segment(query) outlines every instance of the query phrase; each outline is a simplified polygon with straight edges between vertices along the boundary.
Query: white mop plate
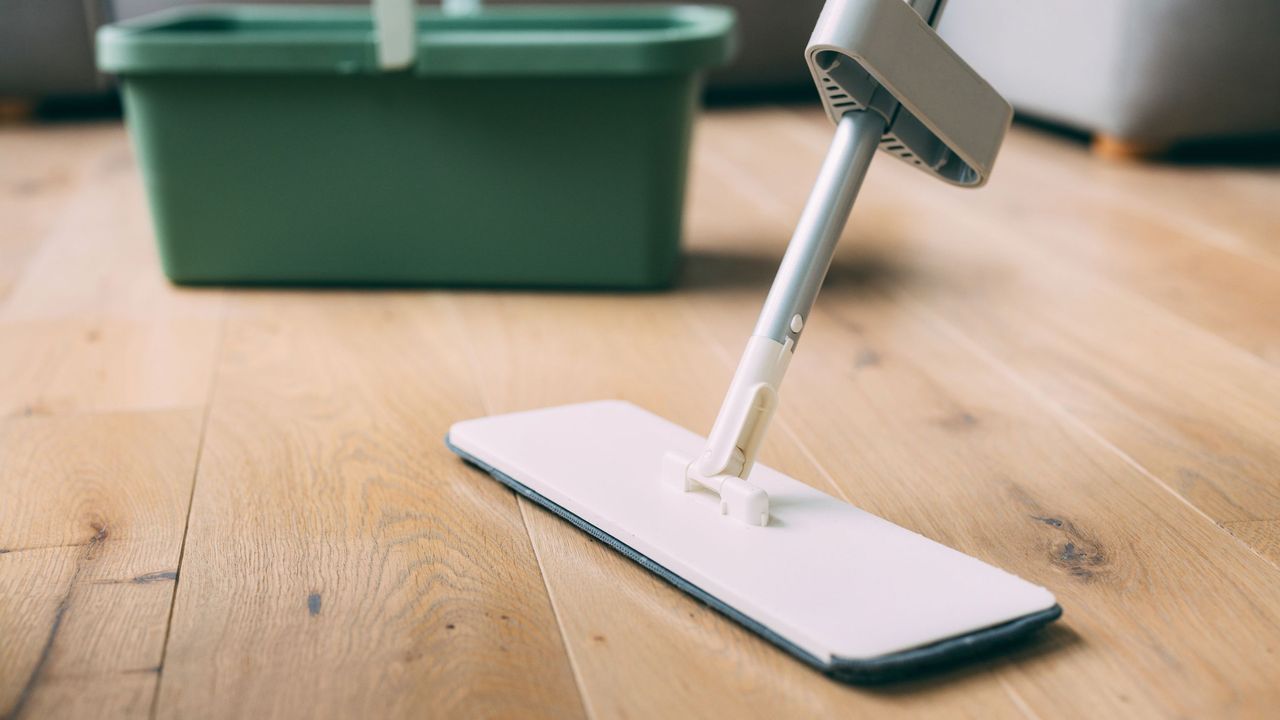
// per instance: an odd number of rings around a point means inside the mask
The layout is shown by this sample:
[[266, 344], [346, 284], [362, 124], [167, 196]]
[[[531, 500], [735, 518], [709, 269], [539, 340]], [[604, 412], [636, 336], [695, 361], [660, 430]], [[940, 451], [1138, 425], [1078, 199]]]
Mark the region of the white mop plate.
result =
[[1056, 610], [1056, 600], [1048, 590], [870, 514], [762, 465], [756, 465], [749, 480], [769, 493], [771, 509], [769, 526], [755, 527], [719, 515], [717, 498], [706, 492], [683, 493], [660, 481], [663, 453], [673, 449], [693, 458], [703, 449], [702, 437], [627, 402], [603, 401], [457, 422], [451, 429], [448, 441], [460, 454], [521, 485], [680, 578], [724, 606], [823, 663], [872, 660]]

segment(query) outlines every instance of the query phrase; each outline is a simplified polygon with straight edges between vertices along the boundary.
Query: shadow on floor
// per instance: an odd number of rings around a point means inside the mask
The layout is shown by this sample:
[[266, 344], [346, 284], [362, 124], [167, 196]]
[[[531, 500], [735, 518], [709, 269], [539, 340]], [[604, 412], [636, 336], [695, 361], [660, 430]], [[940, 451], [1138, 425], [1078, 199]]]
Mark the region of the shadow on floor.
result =
[[[1280, 133], [1267, 133], [1238, 137], [1227, 137], [1190, 140], [1176, 143], [1163, 153], [1143, 161], [1155, 165], [1261, 167], [1280, 167]], [[1017, 126], [1077, 142], [1086, 148], [1091, 140], [1091, 134], [1072, 128], [1066, 127], [1051, 121], [1019, 113], [1016, 117]]]
[[[728, 250], [691, 249], [686, 251], [676, 289], [694, 292], [736, 290], [758, 290], [762, 300], [778, 270], [783, 248], [779, 246], [776, 253]], [[823, 293], [839, 291], [856, 294], [879, 294], [910, 282], [911, 272], [907, 265], [888, 255], [863, 247], [837, 254], [833, 261], [823, 286]]]
[[1009, 645], [993, 649], [980, 655], [937, 667], [913, 678], [884, 684], [859, 686], [858, 690], [886, 697], [916, 695], [976, 677], [1007, 666], [1031, 664], [1041, 658], [1051, 655], [1057, 656], [1082, 649], [1085, 641], [1075, 630], [1059, 621]]
[[1174, 164], [1206, 166], [1227, 165], [1249, 167], [1280, 167], [1280, 134], [1266, 136], [1200, 141], [1175, 146], [1166, 157], [1166, 161]]
[[123, 111], [119, 94], [111, 92], [100, 95], [56, 97], [46, 98], [34, 104], [32, 108], [31, 120], [44, 124], [78, 123], [117, 119], [122, 117]]

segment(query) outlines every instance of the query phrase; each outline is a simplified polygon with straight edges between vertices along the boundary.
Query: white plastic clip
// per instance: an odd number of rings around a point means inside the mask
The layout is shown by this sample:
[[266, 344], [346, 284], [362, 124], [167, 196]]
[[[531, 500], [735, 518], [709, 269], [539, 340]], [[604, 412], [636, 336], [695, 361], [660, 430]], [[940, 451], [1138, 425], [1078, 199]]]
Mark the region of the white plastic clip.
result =
[[748, 481], [758, 451], [778, 401], [777, 388], [793, 353], [793, 345], [790, 339], [784, 344], [763, 336], [753, 336], [749, 342], [702, 455], [695, 460], [673, 452], [667, 453], [663, 460], [662, 477], [667, 484], [684, 492], [706, 489], [718, 495], [720, 513], [751, 525], [767, 526], [769, 518], [769, 499], [767, 493]]
[[729, 475], [706, 477], [697, 473], [688, 457], [669, 451], [663, 459], [663, 478], [674, 487], [687, 493], [704, 487], [720, 496], [719, 513], [751, 525], [763, 526], [768, 524], [769, 512], [769, 499], [765, 491], [740, 478]]
[[414, 0], [373, 0], [373, 14], [376, 33], [378, 62], [380, 67], [385, 70], [400, 70], [411, 66], [415, 60], [416, 52], [417, 32]]

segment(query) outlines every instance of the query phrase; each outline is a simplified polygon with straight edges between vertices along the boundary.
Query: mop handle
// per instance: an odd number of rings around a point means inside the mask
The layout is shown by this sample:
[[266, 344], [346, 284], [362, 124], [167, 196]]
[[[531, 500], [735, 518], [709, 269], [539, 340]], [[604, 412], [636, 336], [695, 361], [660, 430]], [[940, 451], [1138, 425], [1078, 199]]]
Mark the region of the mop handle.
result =
[[830, 266], [833, 254], [884, 129], [884, 119], [875, 111], [848, 112], [840, 118], [835, 135], [764, 304], [753, 335], [769, 338], [793, 350]]
[[748, 477], [778, 401], [777, 393], [815, 299], [828, 270], [836, 246], [885, 127], [884, 118], [875, 111], [847, 112], [838, 122], [834, 138], [773, 283], [756, 326], [736, 370], [703, 451], [687, 471], [674, 474], [717, 490], [724, 499], [728, 487], [736, 487], [742, 496], [742, 515], [754, 524], [768, 501], [749, 486], [726, 485], [725, 477]]
[[[886, 124], [883, 115], [873, 110], [844, 113], [837, 124], [836, 133], [768, 295], [753, 334], [782, 344], [793, 351], [808, 315], [827, 273], [835, 249]], [[937, 26], [945, 0], [908, 0], [908, 4], [930, 25]]]
[[[687, 492], [700, 486], [719, 494], [721, 512], [753, 525], [768, 525], [769, 501], [767, 493], [748, 480], [779, 399], [778, 393], [872, 159], [886, 131], [887, 118], [898, 117], [899, 99], [876, 83], [870, 90], [859, 82], [874, 75], [853, 67], [848, 89], [837, 75], [842, 57], [861, 66], [863, 62], [839, 50], [846, 39], [855, 44], [866, 41], [866, 27], [851, 28], [849, 24], [884, 21], [888, 29], [909, 37], [930, 53], [946, 47], [932, 31], [919, 28], [914, 19], [936, 28], [945, 0], [907, 0], [904, 11], [892, 0], [830, 0], [822, 13], [809, 49], [811, 66], [831, 117], [837, 118], [835, 135], [790, 241], [701, 454], [691, 461], [675, 451], [664, 455], [662, 478]], [[967, 72], [969, 94], [985, 103], [986, 115], [1007, 125], [1011, 111], [1006, 103], [951, 53], [952, 64]], [[987, 147], [987, 164], [976, 169], [963, 163], [963, 172], [945, 177], [959, 184], [981, 184], [995, 154]], [[911, 113], [897, 120], [910, 128], [925, 128]], [[937, 174], [942, 165], [917, 159], [912, 163]], [[827, 46], [837, 58], [819, 62]], [[981, 147], [982, 137], [968, 134], [972, 146]], [[882, 14], [867, 16], [871, 8]], [[919, 18], [903, 18], [914, 11]]]

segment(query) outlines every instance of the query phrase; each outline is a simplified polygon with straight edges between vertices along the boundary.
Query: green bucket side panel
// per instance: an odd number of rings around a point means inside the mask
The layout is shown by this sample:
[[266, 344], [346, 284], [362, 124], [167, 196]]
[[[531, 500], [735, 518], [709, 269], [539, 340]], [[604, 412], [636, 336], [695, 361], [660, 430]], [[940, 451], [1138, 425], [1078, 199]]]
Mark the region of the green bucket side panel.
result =
[[319, 283], [654, 287], [670, 283], [677, 259], [690, 131], [698, 84], [692, 75], [554, 78], [449, 78], [406, 75], [365, 76], [215, 75], [140, 75], [125, 82], [127, 113], [147, 187], [166, 274], [183, 283]]

